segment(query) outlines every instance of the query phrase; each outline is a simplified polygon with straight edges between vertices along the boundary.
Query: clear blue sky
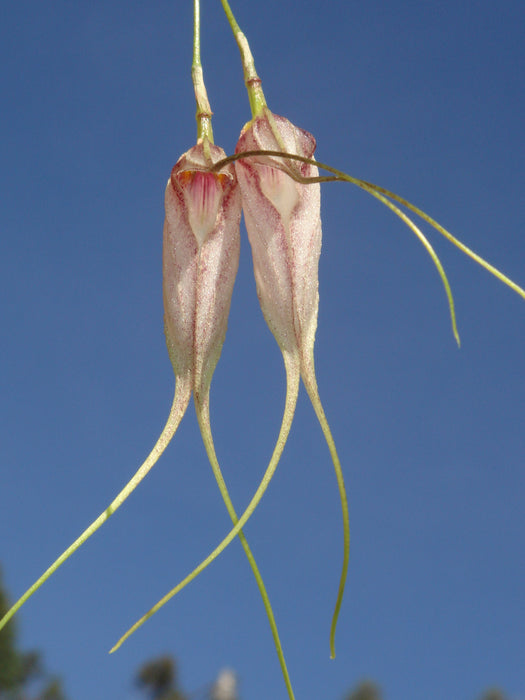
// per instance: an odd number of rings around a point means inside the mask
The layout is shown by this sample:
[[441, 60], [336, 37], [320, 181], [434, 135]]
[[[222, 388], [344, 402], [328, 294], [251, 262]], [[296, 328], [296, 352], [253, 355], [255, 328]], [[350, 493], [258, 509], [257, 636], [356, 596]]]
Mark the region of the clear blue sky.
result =
[[[376, 679], [388, 700], [474, 700], [484, 687], [498, 684], [515, 700], [525, 699], [525, 507], [525, 302], [432, 233], [455, 293], [462, 349], [455, 348], [440, 281], [427, 255], [408, 229], [365, 193], [338, 183], [323, 188], [323, 250], [320, 267], [320, 311], [316, 350], [318, 382], [346, 475], [350, 504], [352, 544], [348, 586], [339, 624], [337, 660], [329, 661], [328, 631], [342, 556], [339, 499], [328, 452], [304, 391], [280, 468], [264, 500], [246, 529], [272, 598], [298, 700], [337, 700], [363, 677]], [[10, 594], [16, 598], [110, 501], [152, 447], [170, 407], [174, 382], [162, 330], [161, 249], [164, 186], [172, 165], [196, 140], [191, 74], [192, 9], [190, 0], [83, 2], [4, 2], [0, 27], [1, 152], [0, 215], [0, 412], [0, 560]], [[432, 2], [247, 0], [233, 4], [253, 51], [270, 108], [316, 135], [318, 159], [389, 188], [418, 204], [520, 284], [525, 285], [524, 129], [525, 7], [522, 0]], [[131, 680], [138, 664], [163, 652], [178, 658], [185, 689], [197, 689], [227, 665], [239, 672], [243, 700], [285, 698], [285, 691], [258, 592], [238, 543], [111, 657], [106, 652], [129, 625], [208, 553], [230, 527], [190, 409], [168, 452], [120, 511], [35, 595], [18, 616], [21, 645], [43, 650], [49, 668], [62, 673], [70, 700], [136, 700]], [[285, 393], [281, 355], [262, 318], [255, 294], [249, 246], [243, 230], [241, 261], [224, 349], [212, 386], [212, 420], [218, 453], [236, 506], [241, 510], [258, 484], [276, 438]], [[238, 53], [218, 0], [203, 0], [202, 55], [217, 143], [231, 153], [249, 113]]]

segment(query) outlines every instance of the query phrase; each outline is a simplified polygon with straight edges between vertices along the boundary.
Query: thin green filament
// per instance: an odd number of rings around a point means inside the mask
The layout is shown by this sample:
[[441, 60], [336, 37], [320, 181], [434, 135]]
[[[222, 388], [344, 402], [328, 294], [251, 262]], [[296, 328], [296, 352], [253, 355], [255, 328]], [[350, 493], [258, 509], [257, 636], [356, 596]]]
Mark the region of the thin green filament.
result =
[[289, 434], [296, 406], [300, 379], [298, 358], [285, 357], [285, 364], [287, 380], [286, 398], [282, 421], [278, 437], [272, 456], [258, 488], [248, 506], [233, 528], [214, 550], [189, 574], [176, 586], [165, 595], [122, 636], [110, 651], [110, 653], [115, 651], [143, 624], [171, 599], [192, 581], [213, 562], [239, 533], [253, 513], [265, 492], [277, 468]]
[[[196, 410], [202, 437], [209, 460], [221, 494], [234, 526], [238, 524], [238, 518], [227, 489], [218, 461], [215, 450], [210, 426], [209, 405], [209, 392], [202, 401], [195, 396]], [[242, 530], [240, 530], [238, 535], [255, 578], [269, 622], [274, 643], [283, 676], [290, 700], [294, 700], [294, 695], [274, 615], [268, 594], [257, 564]]]
[[59, 567], [96, 532], [123, 503], [156, 463], [166, 448], [175, 433], [186, 410], [190, 397], [190, 388], [187, 383], [182, 381], [177, 383], [173, 402], [167, 422], [155, 445], [147, 458], [132, 478], [113, 500], [110, 504], [53, 563], [13, 605], [0, 621], [0, 630], [22, 606]]
[[[343, 474], [340, 462], [328, 422], [326, 418], [319, 394], [314, 371], [302, 372], [303, 381], [327, 443], [334, 467], [340, 498], [343, 523], [343, 560], [336, 602], [330, 628], [330, 657], [335, 659], [335, 634], [345, 588], [349, 563], [350, 541], [350, 532], [348, 502]], [[313, 357], [309, 366], [313, 368]]]

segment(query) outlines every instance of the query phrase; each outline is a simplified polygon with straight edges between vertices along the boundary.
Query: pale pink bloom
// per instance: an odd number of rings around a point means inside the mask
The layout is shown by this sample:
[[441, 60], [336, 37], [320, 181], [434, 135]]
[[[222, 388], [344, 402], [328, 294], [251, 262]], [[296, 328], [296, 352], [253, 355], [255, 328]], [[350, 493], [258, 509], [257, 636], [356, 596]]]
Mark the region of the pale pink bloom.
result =
[[133, 477], [100, 515], [41, 576], [12, 607], [0, 621], [0, 629], [23, 604], [121, 505], [158, 460], [173, 436], [186, 410], [193, 390], [204, 440], [208, 451], [211, 443], [207, 402], [212, 375], [220, 355], [225, 335], [232, 292], [239, 261], [239, 228], [241, 209], [241, 199], [233, 165], [227, 165], [218, 172], [207, 171], [217, 162], [225, 157], [225, 152], [204, 138], [182, 156], [174, 167], [167, 185], [165, 198], [166, 214], [164, 229], [163, 282], [166, 339], [176, 378], [175, 395], [166, 424], [153, 449]]
[[[257, 292], [264, 316], [282, 351], [300, 365], [301, 373], [311, 374], [313, 367], [313, 351], [318, 311], [318, 265], [321, 247], [320, 184], [303, 185], [295, 181], [283, 171], [283, 167], [297, 171], [302, 177], [314, 177], [318, 175], [317, 167], [279, 157], [255, 156], [239, 159], [234, 163], [242, 195], [244, 216], [252, 251]], [[265, 108], [262, 114], [256, 117], [244, 127], [236, 148], [236, 153], [254, 150], [267, 150], [282, 151], [312, 158], [316, 144], [313, 136]]]
[[[317, 166], [281, 156], [256, 155], [237, 159], [234, 163], [241, 191], [245, 221], [252, 252], [257, 292], [263, 314], [283, 354], [288, 383], [287, 404], [278, 444], [280, 451], [286, 441], [297, 398], [298, 374], [302, 378], [328, 445], [336, 474], [342, 507], [344, 544], [342, 570], [330, 635], [331, 655], [335, 655], [335, 630], [344, 590], [349, 558], [349, 527], [347, 499], [340, 462], [318, 393], [314, 363], [314, 346], [318, 308], [318, 266], [321, 248], [320, 186], [318, 182], [302, 183], [291, 177], [318, 178]], [[242, 130], [236, 149], [236, 154], [252, 151], [278, 151], [313, 159], [316, 143], [312, 135], [264, 107]], [[248, 512], [252, 512], [277, 465], [280, 452], [269, 466], [262, 483], [240, 522], [244, 522]]]
[[[344, 543], [343, 564], [330, 638], [333, 656], [335, 628], [343, 593], [348, 563], [349, 536], [347, 503], [341, 468], [331, 433], [320, 401], [316, 382], [313, 355], [318, 309], [318, 265], [321, 246], [320, 183], [301, 184], [290, 175], [313, 179], [319, 175], [315, 164], [307, 164], [285, 157], [289, 153], [312, 159], [316, 140], [307, 132], [291, 124], [287, 119], [274, 115], [266, 108], [243, 129], [235, 153], [268, 150], [282, 152], [283, 156], [252, 155], [235, 160], [235, 170], [240, 188], [246, 225], [252, 249], [257, 292], [264, 316], [282, 351], [287, 377], [285, 408], [278, 438], [269, 464], [257, 491], [239, 520], [232, 506], [227, 504], [235, 526], [206, 559], [167, 594], [120, 639], [114, 650], [147, 619], [189, 583], [219, 555], [238, 533], [245, 545], [242, 528], [260, 501], [277, 467], [290, 431], [297, 399], [300, 377], [304, 382], [328, 445], [335, 468], [343, 510]], [[206, 448], [220, 487], [221, 476], [213, 447], [209, 425], [208, 387], [215, 361], [215, 342], [206, 350], [208, 334], [197, 303], [192, 302], [192, 290], [207, 282], [195, 262], [197, 240], [211, 240], [208, 230], [214, 218], [216, 196], [210, 180], [203, 180], [181, 160], [174, 169], [166, 194], [165, 257], [165, 288], [166, 334], [178, 385], [185, 387], [188, 397], [194, 382], [194, 397], [200, 426]], [[185, 207], [179, 207], [175, 201], [203, 201], [207, 199], [191, 222]], [[217, 335], [220, 331], [220, 308], [213, 304], [211, 308]], [[288, 677], [272, 615], [269, 614], [284, 673]], [[231, 290], [234, 281], [226, 273], [228, 266], [224, 260], [224, 287]], [[200, 385], [197, 370], [192, 375], [189, 360], [202, 366]], [[211, 300], [215, 288], [222, 290], [219, 278], [212, 277]], [[224, 325], [229, 304], [224, 308]], [[174, 242], [169, 241], [172, 229]], [[223, 205], [227, 212], [227, 197]]]
[[232, 165], [227, 165], [218, 173], [206, 170], [226, 156], [222, 149], [206, 141], [201, 141], [181, 157], [173, 169], [166, 188], [163, 260], [163, 289], [165, 316], [165, 331], [169, 353], [177, 379], [185, 388], [185, 393], [193, 389], [198, 396], [209, 389], [212, 375], [220, 355], [226, 331], [232, 293], [238, 266], [240, 241], [239, 230], [241, 207], [240, 192]]

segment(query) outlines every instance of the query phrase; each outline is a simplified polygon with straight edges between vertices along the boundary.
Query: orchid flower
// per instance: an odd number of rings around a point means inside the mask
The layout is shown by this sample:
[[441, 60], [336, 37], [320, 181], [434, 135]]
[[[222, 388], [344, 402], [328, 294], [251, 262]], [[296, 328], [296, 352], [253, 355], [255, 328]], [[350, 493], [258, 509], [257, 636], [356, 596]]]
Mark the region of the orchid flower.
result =
[[[403, 198], [383, 188], [318, 162], [313, 157], [316, 143], [313, 136], [268, 109], [247, 41], [237, 24], [227, 1], [221, 1], [240, 49], [252, 115], [251, 121], [243, 127], [234, 155], [228, 156], [212, 142], [211, 114], [200, 66], [199, 0], [194, 0], [195, 20], [193, 78], [197, 103], [198, 143], [180, 157], [168, 181], [165, 198], [166, 216], [164, 230], [163, 283], [166, 340], [176, 379], [175, 395], [167, 423], [152, 451], [138, 471], [107, 508], [44, 573], [0, 621], [0, 629], [43, 582], [110, 517], [156, 463], [176, 431], [193, 394], [197, 416], [207, 454], [234, 527], [206, 559], [124, 634], [111, 651], [116, 650], [131, 633], [198, 575], [239, 535], [266, 608], [289, 697], [294, 697], [269, 599], [256, 563], [242, 530], [260, 501], [277, 468], [293, 421], [300, 380], [304, 383], [329, 448], [336, 475], [342, 508], [343, 532], [342, 569], [330, 633], [331, 657], [335, 656], [335, 632], [347, 577], [350, 537], [347, 499], [341, 466], [319, 395], [314, 367], [314, 347], [318, 308], [318, 265], [321, 247], [320, 182], [343, 181], [356, 185], [373, 196], [404, 221], [423, 244], [437, 268], [446, 291], [454, 335], [459, 344], [452, 293], [442, 265], [424, 234], [398, 204], [420, 217], [486, 269], [525, 298], [525, 291], [463, 244], [427, 214]], [[252, 252], [256, 285], [263, 315], [281, 350], [286, 371], [287, 385], [283, 418], [273, 453], [261, 482], [244, 513], [238, 518], [230, 499], [214, 449], [210, 425], [209, 393], [212, 376], [220, 355], [225, 336], [231, 298], [239, 257], [239, 224], [242, 205]], [[331, 173], [320, 177], [319, 168]]]
[[[331, 626], [330, 641], [331, 657], [335, 657], [335, 632], [348, 570], [350, 536], [348, 506], [343, 474], [332, 435], [321, 403], [315, 374], [314, 347], [318, 309], [318, 266], [321, 249], [320, 186], [301, 184], [282, 169], [282, 158], [261, 155], [238, 159], [235, 164], [242, 197], [244, 218], [251, 246], [257, 292], [263, 315], [282, 352], [288, 384], [297, 386], [299, 374], [309, 396], [328, 445], [336, 474], [342, 509], [343, 531], [343, 561], [338, 593]], [[314, 136], [264, 107], [244, 128], [236, 147], [236, 154], [252, 151], [280, 151], [305, 157], [309, 162], [290, 161], [299, 178], [314, 179], [320, 174], [312, 159], [316, 144]]]
[[11, 608], [0, 622], [0, 629], [34, 592], [118, 509], [158, 460], [174, 435], [187, 408], [193, 391], [196, 398], [196, 405], [206, 405], [212, 375], [220, 355], [225, 335], [230, 302], [239, 259], [239, 226], [241, 210], [240, 194], [233, 165], [227, 165], [216, 172], [209, 172], [212, 166], [225, 157], [224, 151], [213, 144], [210, 109], [205, 91], [200, 63], [194, 59], [192, 71], [198, 108], [197, 115], [198, 143], [181, 156], [173, 168], [166, 187], [165, 200], [166, 217], [164, 227], [163, 286], [166, 340], [176, 379], [175, 394], [167, 422], [150, 454], [132, 478], [94, 522], [80, 535]]
[[[264, 317], [282, 351], [287, 381], [286, 402], [280, 430], [273, 454], [260, 486], [234, 530], [237, 534], [259, 502], [277, 467], [289, 433], [297, 401], [300, 377], [305, 385], [328, 445], [334, 466], [341, 499], [343, 523], [343, 564], [330, 635], [331, 656], [335, 657], [335, 631], [346, 580], [349, 556], [349, 523], [347, 497], [340, 462], [319, 396], [314, 367], [314, 347], [318, 305], [318, 264], [321, 248], [320, 185], [300, 184], [283, 171], [281, 160], [263, 156], [237, 160], [235, 167], [240, 186], [246, 226], [252, 250], [257, 291]], [[237, 25], [226, 0], [222, 1], [240, 48], [253, 119], [244, 127], [235, 154], [270, 150], [296, 154], [310, 160], [315, 149], [315, 137], [268, 110], [247, 41]], [[232, 533], [188, 576], [165, 596], [120, 639], [115, 648], [211, 563], [233, 538]], [[315, 163], [291, 163], [291, 168], [297, 170], [297, 177], [314, 178], [319, 175]]]
[[[409, 201], [386, 189], [314, 160], [315, 140], [313, 136], [268, 109], [247, 40], [241, 31], [226, 0], [221, 0], [240, 50], [253, 119], [243, 128], [234, 154], [215, 164], [214, 170], [234, 161], [241, 191], [246, 226], [252, 250], [257, 291], [263, 314], [282, 352], [287, 376], [287, 395], [281, 428], [272, 457], [260, 484], [246, 509], [232, 530], [198, 566], [168, 593], [121, 638], [119, 644], [197, 576], [229, 545], [254, 512], [273, 476], [289, 433], [295, 409], [300, 377], [305, 385], [330, 451], [339, 488], [343, 522], [343, 564], [330, 635], [331, 657], [335, 656], [335, 632], [347, 575], [350, 537], [347, 499], [343, 476], [335, 445], [320, 401], [315, 374], [313, 350], [317, 320], [318, 298], [318, 264], [321, 242], [320, 199], [318, 184], [323, 182], [341, 181], [356, 185], [380, 201], [405, 223], [425, 247], [441, 278], [447, 298], [454, 337], [460, 343], [451, 288], [440, 260], [426, 237], [410, 217], [396, 203], [420, 217], [467, 255], [525, 299], [525, 290], [519, 286], [456, 238], [436, 221]], [[328, 171], [331, 175], [319, 176], [318, 168]]]

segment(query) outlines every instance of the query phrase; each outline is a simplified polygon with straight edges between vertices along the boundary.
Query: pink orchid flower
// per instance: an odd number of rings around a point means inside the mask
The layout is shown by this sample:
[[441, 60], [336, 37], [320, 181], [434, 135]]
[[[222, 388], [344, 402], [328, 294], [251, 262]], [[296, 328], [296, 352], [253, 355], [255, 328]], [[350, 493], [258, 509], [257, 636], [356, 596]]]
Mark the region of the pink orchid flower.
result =
[[[253, 156], [235, 161], [235, 167], [242, 195], [244, 217], [252, 252], [257, 292], [263, 314], [287, 362], [297, 368], [304, 377], [311, 377], [313, 370], [313, 354], [318, 308], [318, 266], [321, 248], [320, 184], [305, 186], [294, 181], [282, 168], [287, 159], [265, 156]], [[266, 109], [245, 126], [235, 149], [236, 153], [260, 150], [282, 151], [312, 158], [315, 148], [315, 139], [311, 134], [295, 126], [286, 119], [273, 114]], [[293, 162], [291, 167], [304, 177], [318, 177], [318, 169], [311, 165]]]
[[[334, 466], [341, 499], [343, 526], [343, 561], [338, 593], [330, 633], [331, 656], [335, 656], [335, 632], [347, 574], [349, 554], [349, 523], [347, 499], [341, 467], [332, 436], [319, 398], [314, 365], [314, 347], [318, 307], [318, 265], [321, 247], [320, 185], [297, 182], [295, 178], [309, 181], [319, 176], [315, 162], [303, 163], [288, 157], [293, 154], [311, 161], [315, 148], [315, 137], [273, 113], [265, 106], [244, 128], [236, 148], [235, 167], [240, 187], [246, 226], [252, 250], [257, 292], [264, 316], [282, 352], [287, 376], [286, 400], [281, 426], [272, 457], [261, 482], [249, 504], [230, 532], [205, 560], [167, 594], [122, 637], [114, 648], [118, 648], [133, 632], [198, 575], [221, 553], [241, 530], [259, 503], [277, 468], [293, 420], [301, 377], [309, 395], [329, 448]], [[269, 156], [260, 151], [269, 151], [281, 153]]]
[[[255, 155], [236, 159], [235, 166], [241, 191], [245, 223], [251, 246], [257, 292], [263, 315], [282, 352], [289, 386], [298, 387], [298, 374], [302, 379], [329, 447], [337, 478], [342, 508], [344, 548], [342, 570], [330, 635], [331, 655], [335, 657], [335, 629], [344, 591], [349, 559], [349, 521], [347, 499], [343, 476], [335, 445], [320, 400], [315, 373], [314, 348], [318, 309], [318, 266], [321, 249], [320, 184], [314, 181], [320, 175], [313, 161], [316, 143], [314, 137], [285, 118], [274, 114], [265, 106], [242, 130], [235, 152], [239, 154], [255, 151], [278, 151], [306, 158], [308, 163], [279, 156]], [[313, 184], [301, 184], [301, 178]]]

